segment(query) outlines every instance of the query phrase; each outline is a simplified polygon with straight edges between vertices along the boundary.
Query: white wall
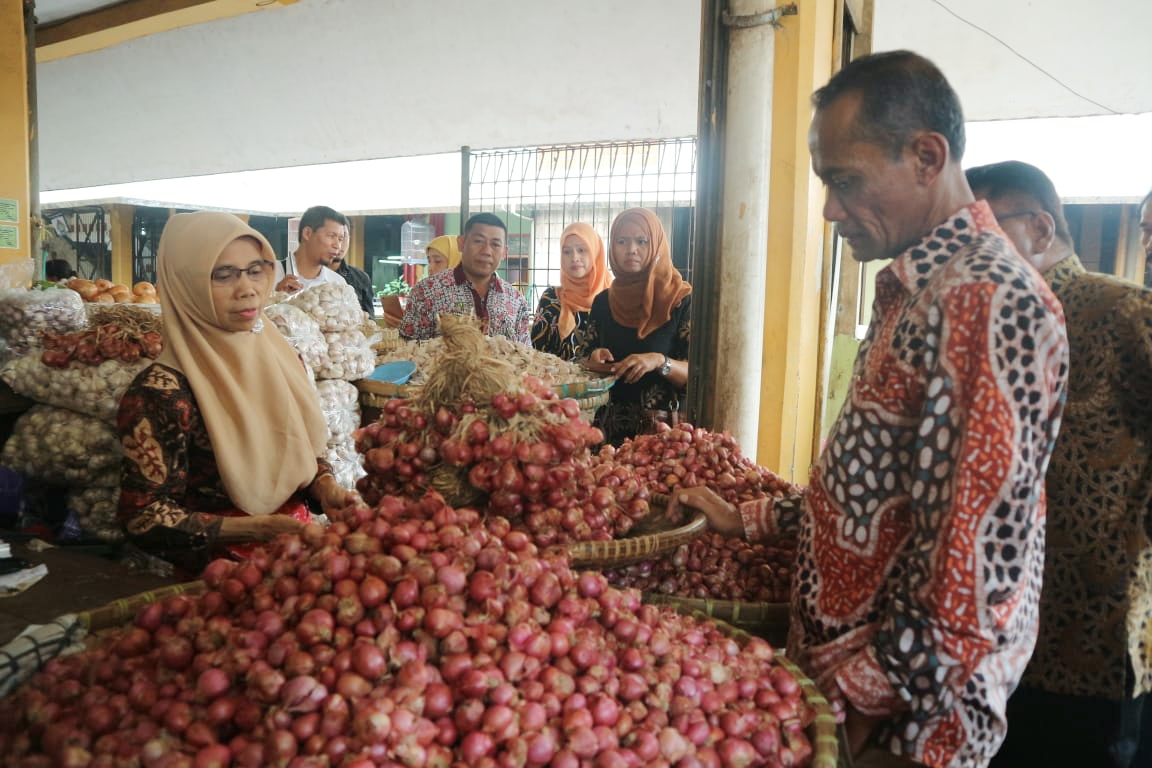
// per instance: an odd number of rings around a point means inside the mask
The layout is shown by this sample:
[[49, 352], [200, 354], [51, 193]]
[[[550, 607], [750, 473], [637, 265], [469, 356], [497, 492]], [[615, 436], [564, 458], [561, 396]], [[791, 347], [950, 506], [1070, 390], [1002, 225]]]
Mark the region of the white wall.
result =
[[600, 140], [677, 137], [696, 133], [700, 6], [698, 0], [581, 0], [577, 3], [516, 0], [305, 0], [271, 12], [251, 14], [155, 35], [96, 52], [38, 66], [41, 187], [48, 190], [225, 172], [454, 151], [462, 145], [489, 148]]
[[1147, 38], [1152, 27], [1152, 2], [1145, 0], [890, 0], [875, 0], [874, 51], [908, 48], [933, 59], [958, 92], [968, 121], [1152, 112], [1152, 49]]

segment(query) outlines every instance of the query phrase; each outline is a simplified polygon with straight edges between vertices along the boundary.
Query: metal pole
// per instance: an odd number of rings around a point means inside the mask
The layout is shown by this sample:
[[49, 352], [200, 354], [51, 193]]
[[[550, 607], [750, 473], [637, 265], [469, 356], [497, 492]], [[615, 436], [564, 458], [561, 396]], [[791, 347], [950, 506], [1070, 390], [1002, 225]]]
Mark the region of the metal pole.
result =
[[38, 156], [38, 129], [37, 88], [35, 47], [36, 33], [35, 0], [23, 0], [26, 59], [29, 136], [29, 200], [30, 230], [29, 234], [30, 254], [34, 261], [34, 273], [38, 280], [44, 276], [44, 263], [40, 234], [39, 169]]
[[697, 178], [692, 265], [692, 338], [689, 350], [689, 377], [687, 391], [687, 417], [696, 425], [710, 428], [715, 424], [714, 391], [717, 368], [717, 338], [718, 272], [717, 255], [720, 249], [721, 235], [720, 213], [722, 206], [721, 185], [724, 149], [721, 122], [724, 112], [726, 82], [724, 62], [727, 55], [727, 38], [720, 20], [725, 0], [702, 0], [701, 43], [697, 143]]
[[459, 222], [460, 234], [463, 234], [463, 228], [469, 216], [470, 170], [470, 146], [461, 146], [461, 182], [460, 224]]
[[767, 261], [775, 16], [770, 0], [728, 0], [731, 14], [724, 17], [728, 42], [726, 67], [727, 96], [722, 120], [724, 151], [722, 178], [721, 243], [719, 251], [716, 368], [714, 396], [716, 415], [714, 428], [732, 433], [746, 455], [756, 456], [759, 433], [759, 403], [764, 350], [764, 296]]

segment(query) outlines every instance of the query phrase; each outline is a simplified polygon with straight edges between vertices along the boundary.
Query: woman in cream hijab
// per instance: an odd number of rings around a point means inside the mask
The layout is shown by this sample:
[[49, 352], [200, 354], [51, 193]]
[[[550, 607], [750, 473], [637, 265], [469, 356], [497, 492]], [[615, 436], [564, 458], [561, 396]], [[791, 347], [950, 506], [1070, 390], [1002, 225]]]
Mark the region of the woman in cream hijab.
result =
[[[432, 276], [448, 269], [453, 269], [460, 263], [461, 253], [455, 236], [442, 235], [431, 240], [426, 248], [426, 253], [428, 264], [426, 276]], [[385, 322], [389, 327], [398, 328], [403, 320], [404, 311], [398, 296], [381, 296], [381, 303]]]
[[611, 280], [608, 271], [602, 239], [591, 225], [580, 222], [567, 225], [561, 235], [561, 286], [547, 288], [541, 296], [531, 333], [534, 348], [568, 360], [586, 356], [580, 345], [580, 331], [587, 322], [592, 302], [598, 294], [607, 288]]
[[119, 514], [129, 538], [142, 547], [192, 568], [219, 554], [222, 544], [268, 540], [282, 532], [297, 530], [309, 518], [305, 500], [309, 495], [328, 511], [355, 498], [338, 485], [322, 459], [328, 433], [314, 389], [298, 356], [273, 325], [261, 319], [273, 281], [274, 253], [263, 235], [228, 213], [201, 212], [174, 215], [166, 225], [159, 245], [157, 287], [163, 314], [164, 354], [137, 377], [121, 401], [118, 416], [123, 452]]
[[615, 376], [617, 381], [610, 391], [610, 402], [598, 411], [596, 421], [610, 443], [618, 444], [626, 438], [653, 431], [657, 422], [677, 423], [684, 398], [688, 375], [691, 285], [685, 282], [671, 260], [670, 246], [659, 218], [650, 209], [636, 208], [623, 211], [612, 224], [609, 240], [609, 257], [615, 281], [594, 300], [583, 342], [589, 352], [588, 367]]

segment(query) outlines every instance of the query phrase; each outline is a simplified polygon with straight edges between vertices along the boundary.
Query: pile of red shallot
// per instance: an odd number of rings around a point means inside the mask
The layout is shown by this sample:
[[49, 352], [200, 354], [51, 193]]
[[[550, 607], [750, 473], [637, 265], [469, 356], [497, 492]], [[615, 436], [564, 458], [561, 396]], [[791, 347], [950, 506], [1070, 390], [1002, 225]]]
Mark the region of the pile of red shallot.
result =
[[448, 477], [484, 498], [488, 512], [505, 516], [531, 533], [535, 544], [546, 546], [573, 541], [608, 540], [627, 532], [636, 520], [649, 514], [648, 491], [634, 471], [627, 466], [595, 462], [588, 449], [603, 441], [602, 433], [582, 420], [576, 400], [560, 398], [536, 377], [524, 376], [517, 390], [493, 394], [487, 402], [423, 406], [418, 402], [395, 399], [385, 403], [380, 420], [356, 433], [357, 449], [363, 455], [366, 474], [357, 487], [370, 504], [389, 494], [415, 496], [430, 488], [448, 492], [437, 481], [437, 472], [448, 471]]
[[717, 599], [750, 602], [788, 602], [790, 595], [795, 548], [754, 543], [738, 538], [726, 538], [719, 534], [711, 532], [679, 547], [665, 558], [648, 560], [608, 571], [604, 574], [614, 586], [673, 596], [703, 599]]
[[174, 596], [140, 609], [132, 626], [99, 636], [85, 651], [55, 659], [3, 703], [8, 714], [0, 723], [0, 763], [13, 768], [138, 765], [148, 768], [367, 766], [591, 767], [804, 765], [813, 751], [804, 730], [814, 714], [795, 678], [774, 660], [773, 648], [757, 638], [738, 643], [713, 625], [640, 603], [638, 592], [613, 589], [598, 572], [573, 573], [564, 558], [540, 553], [526, 532], [514, 530], [506, 518], [451, 507], [430, 493], [418, 501], [383, 498], [375, 509], [360, 505], [344, 510], [327, 529], [311, 524], [300, 535], [282, 535], [244, 563], [216, 560], [202, 574], [209, 590], [199, 597]]
[[[795, 552], [793, 540], [785, 539], [753, 543], [737, 538], [727, 539], [713, 532], [682, 546], [665, 558], [649, 560], [606, 573], [612, 585], [682, 597], [761, 602], [786, 602], [789, 598]], [[618, 448], [604, 447], [596, 462], [632, 469], [651, 491], [672, 494], [675, 489], [706, 485], [732, 504], [769, 497], [782, 498], [798, 494], [802, 489], [743, 456], [733, 437], [726, 433], [715, 433], [686, 423], [671, 427], [661, 424], [657, 434], [639, 436], [625, 442]], [[671, 526], [685, 521], [668, 520]]]
[[108, 323], [66, 333], [44, 332], [42, 340], [43, 350], [40, 356], [41, 362], [48, 367], [65, 368], [74, 360], [87, 365], [95, 366], [107, 360], [116, 360], [127, 363], [133, 363], [143, 358], [157, 359], [164, 348], [161, 335], [157, 330], [142, 331], [114, 323]]
[[599, 459], [633, 468], [650, 492], [669, 494], [675, 489], [708, 486], [732, 504], [770, 496], [780, 498], [799, 493], [802, 489], [749, 459], [742, 454], [735, 440], [730, 434], [714, 432], [685, 423], [672, 427], [658, 423], [656, 434], [638, 436], [627, 440], [619, 447], [606, 446], [599, 452]]

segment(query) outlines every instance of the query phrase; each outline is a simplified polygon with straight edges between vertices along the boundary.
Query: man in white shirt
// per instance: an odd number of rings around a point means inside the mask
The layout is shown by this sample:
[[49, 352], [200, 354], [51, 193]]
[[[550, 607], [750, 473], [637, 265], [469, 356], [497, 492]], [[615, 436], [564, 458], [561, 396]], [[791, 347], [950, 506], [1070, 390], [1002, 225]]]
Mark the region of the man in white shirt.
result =
[[299, 245], [295, 253], [288, 256], [284, 263], [277, 261], [275, 271], [276, 291], [294, 293], [316, 285], [327, 283], [346, 283], [343, 277], [334, 271], [334, 265], [342, 256], [349, 231], [347, 218], [342, 214], [326, 206], [313, 206], [304, 212], [299, 223]]

